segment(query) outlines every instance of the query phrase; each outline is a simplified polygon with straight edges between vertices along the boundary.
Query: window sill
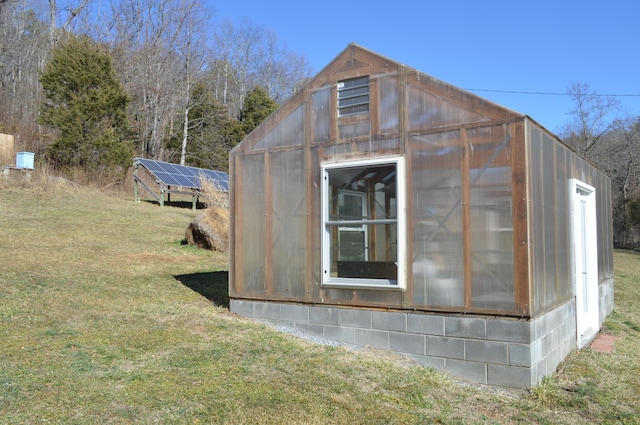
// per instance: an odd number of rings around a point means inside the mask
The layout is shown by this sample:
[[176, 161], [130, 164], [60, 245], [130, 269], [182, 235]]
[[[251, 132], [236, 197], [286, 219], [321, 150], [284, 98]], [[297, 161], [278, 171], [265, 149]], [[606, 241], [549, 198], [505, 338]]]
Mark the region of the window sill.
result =
[[381, 279], [367, 279], [345, 278], [331, 278], [321, 284], [323, 288], [342, 289], [364, 289], [381, 290], [402, 291], [405, 289], [399, 285], [397, 280]]

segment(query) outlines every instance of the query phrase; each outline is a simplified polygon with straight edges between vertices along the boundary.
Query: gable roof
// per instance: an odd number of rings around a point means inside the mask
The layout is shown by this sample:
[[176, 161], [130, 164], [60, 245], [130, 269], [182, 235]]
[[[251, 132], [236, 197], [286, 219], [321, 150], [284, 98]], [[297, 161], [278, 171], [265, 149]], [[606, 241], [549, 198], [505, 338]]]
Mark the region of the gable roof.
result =
[[301, 90], [283, 104], [231, 151], [245, 151], [271, 146], [266, 140], [277, 139], [286, 146], [288, 142], [282, 139], [278, 131], [279, 124], [288, 120], [285, 126], [288, 136], [294, 144], [304, 144], [304, 105], [315, 92], [344, 80], [364, 76], [375, 78], [394, 75], [400, 76], [405, 96], [409, 97], [407, 104], [410, 114], [420, 114], [420, 118], [431, 120], [431, 125], [435, 128], [451, 125], [493, 121], [503, 123], [522, 119], [527, 116], [516, 112], [415, 69], [376, 53], [354, 43], [351, 43], [307, 83]]

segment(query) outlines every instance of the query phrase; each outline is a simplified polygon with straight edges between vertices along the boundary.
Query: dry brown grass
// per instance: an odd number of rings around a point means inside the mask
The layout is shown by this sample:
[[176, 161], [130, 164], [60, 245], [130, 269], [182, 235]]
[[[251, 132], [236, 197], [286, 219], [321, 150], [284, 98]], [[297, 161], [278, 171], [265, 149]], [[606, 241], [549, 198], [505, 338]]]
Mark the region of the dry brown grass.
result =
[[622, 337], [612, 355], [585, 350], [570, 354], [559, 371], [530, 396], [505, 394], [461, 383], [435, 371], [397, 361], [391, 354], [317, 345], [232, 314], [208, 300], [224, 298], [213, 291], [226, 291], [227, 255], [180, 244], [185, 228], [196, 214], [189, 208], [163, 207], [104, 194], [95, 190], [76, 190], [66, 186], [1, 187], [0, 202], [0, 423], [147, 424], [156, 423], [297, 424], [408, 424], [431, 423], [462, 424], [635, 424], [640, 416], [639, 312], [640, 255], [616, 252], [616, 312], [607, 320], [607, 330]]
[[214, 207], [226, 209], [228, 210], [229, 206], [229, 200], [228, 193], [221, 190], [214, 182], [202, 174], [200, 177], [201, 188], [199, 197], [201, 202], [208, 208]]

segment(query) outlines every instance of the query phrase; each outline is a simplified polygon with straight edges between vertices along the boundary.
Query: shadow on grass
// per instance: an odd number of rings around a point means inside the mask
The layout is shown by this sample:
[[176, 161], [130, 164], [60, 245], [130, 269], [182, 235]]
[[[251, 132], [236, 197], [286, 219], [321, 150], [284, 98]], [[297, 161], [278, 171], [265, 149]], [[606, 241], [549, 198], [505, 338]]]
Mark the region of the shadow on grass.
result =
[[[165, 199], [164, 206], [188, 209], [192, 209], [192, 201], [166, 201]], [[144, 200], [144, 199], [140, 202], [145, 202], [150, 204], [160, 206], [159, 202], [155, 200]], [[196, 207], [197, 211], [205, 208], [205, 205], [201, 202], [197, 202]]]
[[214, 272], [208, 272], [179, 275], [173, 277], [187, 287], [200, 294], [220, 307], [229, 308], [228, 271], [218, 271]]

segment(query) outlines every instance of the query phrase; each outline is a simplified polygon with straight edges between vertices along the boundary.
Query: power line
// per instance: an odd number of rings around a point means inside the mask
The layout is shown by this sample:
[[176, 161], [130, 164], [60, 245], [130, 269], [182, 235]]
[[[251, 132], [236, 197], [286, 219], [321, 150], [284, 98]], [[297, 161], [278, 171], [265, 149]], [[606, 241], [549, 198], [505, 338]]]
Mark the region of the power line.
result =
[[[467, 91], [484, 92], [501, 93], [516, 94], [539, 95], [562, 96], [575, 96], [575, 94], [568, 93], [552, 92], [546, 92], [524, 91], [502, 90], [478, 89], [468, 88]], [[590, 96], [607, 97], [640, 97], [640, 94], [613, 94], [586, 93], [584, 94]]]

